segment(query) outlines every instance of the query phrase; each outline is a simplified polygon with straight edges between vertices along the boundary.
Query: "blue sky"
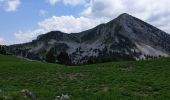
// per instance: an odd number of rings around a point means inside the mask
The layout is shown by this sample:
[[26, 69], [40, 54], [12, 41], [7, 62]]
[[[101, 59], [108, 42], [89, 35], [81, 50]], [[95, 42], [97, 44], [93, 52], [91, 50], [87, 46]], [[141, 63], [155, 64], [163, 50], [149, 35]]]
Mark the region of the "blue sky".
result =
[[[10, 42], [10, 40], [14, 41], [14, 33], [19, 31], [20, 30], [24, 31], [25, 30], [32, 30], [38, 28], [37, 22], [39, 22], [49, 17], [54, 16], [58, 16], [73, 15], [77, 17], [78, 17], [80, 12], [84, 9], [84, 6], [80, 5], [76, 6], [69, 6], [65, 5], [62, 3], [58, 3], [55, 5], [51, 5], [45, 0], [22, 0], [20, 5], [18, 6], [16, 10], [12, 11], [5, 11], [5, 8], [1, 7], [0, 10], [0, 25], [1, 23], [0, 32], [0, 37], [3, 37], [5, 40]], [[41, 10], [44, 14], [42, 16], [41, 12]]]
[[74, 32], [79, 32], [94, 27], [99, 24], [107, 22], [112, 19], [116, 17], [120, 14], [125, 12], [137, 17], [169, 33], [170, 33], [170, 11], [168, 6], [170, 5], [170, 0], [139, 0], [141, 1], [133, 0], [0, 0], [0, 44], [10, 44], [28, 42], [34, 39], [39, 35], [44, 34], [49, 31], [58, 30], [69, 33]]

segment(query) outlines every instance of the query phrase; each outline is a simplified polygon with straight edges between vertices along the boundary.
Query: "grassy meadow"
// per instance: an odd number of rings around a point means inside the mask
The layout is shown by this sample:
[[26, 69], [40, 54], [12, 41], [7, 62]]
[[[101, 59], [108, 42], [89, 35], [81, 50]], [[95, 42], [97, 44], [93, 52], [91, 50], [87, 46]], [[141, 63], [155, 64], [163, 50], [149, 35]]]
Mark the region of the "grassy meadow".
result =
[[64, 94], [68, 94], [71, 100], [170, 100], [170, 58], [164, 58], [156, 60], [142, 61], [115, 62], [88, 65], [76, 66], [68, 66], [64, 65], [52, 64], [45, 63], [33, 61], [33, 62], [17, 59], [17, 57], [0, 55], [0, 100], [32, 100], [29, 98], [25, 97], [21, 91], [24, 89], [31, 91], [35, 96], [37, 100], [55, 100], [56, 96]]

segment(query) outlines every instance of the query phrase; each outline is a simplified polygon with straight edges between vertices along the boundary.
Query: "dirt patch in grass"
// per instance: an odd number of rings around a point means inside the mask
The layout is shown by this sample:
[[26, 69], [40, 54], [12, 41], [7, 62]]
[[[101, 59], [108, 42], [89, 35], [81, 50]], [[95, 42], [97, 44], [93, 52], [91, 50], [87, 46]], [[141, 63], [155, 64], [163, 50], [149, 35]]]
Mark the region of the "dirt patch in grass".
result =
[[103, 91], [106, 92], [110, 91], [109, 90], [109, 87], [105, 86], [104, 88], [103, 86]]
[[81, 73], [70, 73], [65, 76], [67, 76], [69, 80], [75, 80], [79, 78], [80, 78], [88, 76]]
[[134, 70], [136, 66], [132, 64], [128, 64], [124, 65], [120, 65], [119, 67], [121, 71], [128, 71], [126, 72], [134, 71]]

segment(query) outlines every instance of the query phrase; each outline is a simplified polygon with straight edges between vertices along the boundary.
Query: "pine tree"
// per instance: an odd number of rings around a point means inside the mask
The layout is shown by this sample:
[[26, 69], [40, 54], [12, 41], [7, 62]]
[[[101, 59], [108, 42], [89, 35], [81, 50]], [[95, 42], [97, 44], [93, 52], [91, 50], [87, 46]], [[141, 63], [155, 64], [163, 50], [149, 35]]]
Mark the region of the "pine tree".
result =
[[61, 52], [57, 57], [58, 63], [63, 64], [71, 64], [71, 61], [69, 56], [68, 53], [64, 52]]
[[46, 62], [53, 63], [57, 62], [56, 61], [56, 59], [51, 49], [46, 55]]

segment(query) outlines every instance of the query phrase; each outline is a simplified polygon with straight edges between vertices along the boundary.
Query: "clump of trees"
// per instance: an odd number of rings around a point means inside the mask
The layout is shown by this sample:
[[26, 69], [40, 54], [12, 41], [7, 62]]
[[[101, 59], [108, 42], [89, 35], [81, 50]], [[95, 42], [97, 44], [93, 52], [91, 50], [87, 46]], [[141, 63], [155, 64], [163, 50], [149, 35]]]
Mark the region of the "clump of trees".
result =
[[71, 60], [67, 52], [61, 52], [57, 57], [58, 63], [61, 64], [65, 64], [70, 65], [71, 64]]
[[55, 52], [52, 51], [54, 50], [50, 50], [46, 55], [46, 62], [52, 63], [56, 63], [70, 65], [71, 64], [71, 60], [67, 52], [60, 52], [56, 57]]
[[46, 62], [52, 63], [56, 63], [56, 57], [54, 55], [53, 51], [51, 49], [48, 53], [47, 51], [46, 58]]
[[5, 46], [0, 45], [0, 54], [1, 54], [5, 55], [6, 53], [6, 51]]

